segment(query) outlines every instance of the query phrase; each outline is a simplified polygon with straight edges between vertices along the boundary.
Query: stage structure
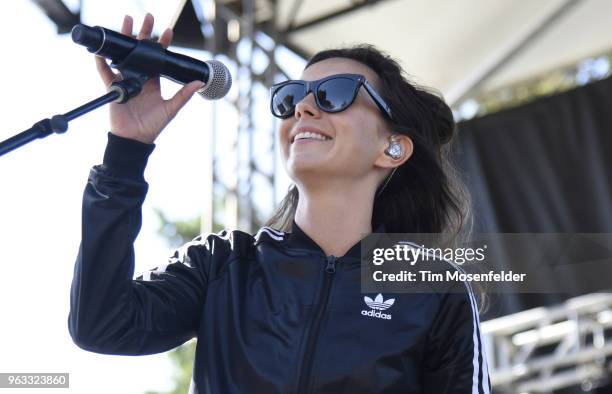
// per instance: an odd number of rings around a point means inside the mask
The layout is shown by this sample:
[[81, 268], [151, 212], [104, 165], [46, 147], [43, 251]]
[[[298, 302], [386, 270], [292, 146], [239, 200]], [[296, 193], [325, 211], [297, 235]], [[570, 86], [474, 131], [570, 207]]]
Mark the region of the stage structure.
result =
[[[204, 232], [212, 231], [211, 223], [222, 223], [225, 228], [236, 228], [250, 232], [256, 231], [271, 213], [276, 201], [276, 166], [274, 121], [264, 115], [266, 109], [261, 107], [261, 97], [268, 94], [267, 88], [276, 80], [288, 78], [274, 61], [277, 45], [272, 27], [275, 3], [271, 1], [249, 1], [236, 2], [201, 2], [183, 1], [178, 8], [174, 27], [176, 34], [176, 44], [209, 51], [226, 63], [232, 72], [235, 82], [234, 95], [227, 98], [232, 107], [223, 109], [216, 102], [210, 144], [210, 154], [213, 158], [211, 171], [208, 178], [212, 180], [211, 191], [212, 200], [205, 207], [202, 223]], [[218, 124], [219, 119], [238, 119], [235, 127], [221, 128]]]
[[595, 293], [573, 298], [556, 307], [536, 308], [480, 323], [488, 355], [488, 365], [494, 392], [505, 393], [552, 393], [557, 390], [575, 387], [587, 392], [610, 383], [610, 375], [612, 371], [612, 293]]

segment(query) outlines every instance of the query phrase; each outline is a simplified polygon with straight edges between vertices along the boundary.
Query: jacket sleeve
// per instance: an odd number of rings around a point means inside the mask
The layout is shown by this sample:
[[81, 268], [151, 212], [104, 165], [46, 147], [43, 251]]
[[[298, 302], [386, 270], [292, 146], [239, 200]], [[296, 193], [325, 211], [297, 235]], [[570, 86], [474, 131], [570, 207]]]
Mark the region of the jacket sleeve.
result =
[[459, 282], [452, 286], [449, 290], [440, 296], [440, 304], [431, 330], [428, 335], [423, 368], [422, 382], [424, 388], [423, 393], [430, 394], [490, 394], [490, 386], [486, 355], [481, 335], [478, 310], [475, 297], [469, 283]]
[[162, 352], [178, 346], [196, 335], [207, 283], [207, 266], [211, 258], [210, 247], [199, 238], [183, 247], [166, 263], [134, 280], [134, 243], [141, 226], [141, 209], [148, 187], [143, 175], [147, 159], [155, 146], [115, 136], [109, 133], [109, 140], [104, 157], [104, 164], [92, 168], [84, 193], [82, 212], [82, 237], [75, 266], [70, 295], [69, 332], [74, 342], [83, 349], [99, 353], [127, 355], [141, 355]]

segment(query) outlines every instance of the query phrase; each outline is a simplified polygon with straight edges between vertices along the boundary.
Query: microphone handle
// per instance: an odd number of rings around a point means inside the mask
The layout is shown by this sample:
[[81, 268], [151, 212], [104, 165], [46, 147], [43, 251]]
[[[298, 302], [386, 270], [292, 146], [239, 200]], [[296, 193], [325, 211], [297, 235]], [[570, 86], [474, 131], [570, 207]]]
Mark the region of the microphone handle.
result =
[[186, 84], [195, 80], [200, 80], [207, 83], [210, 76], [209, 66], [205, 62], [165, 49], [160, 45], [149, 40], [138, 40], [132, 37], [98, 26], [90, 27], [79, 23], [73, 29], [71, 34], [74, 42], [86, 47], [88, 51], [100, 56], [111, 59], [114, 65], [120, 64], [141, 41], [149, 41], [140, 43], [148, 49], [146, 54], [141, 54], [143, 71], [154, 64], [160, 66], [156, 71], [162, 76], [182, 84]]
[[184, 84], [197, 80], [208, 83], [211, 76], [208, 64], [204, 62], [179, 53], [177, 53], [164, 49], [164, 52], [166, 61], [160, 74], [165, 77], [179, 83]]

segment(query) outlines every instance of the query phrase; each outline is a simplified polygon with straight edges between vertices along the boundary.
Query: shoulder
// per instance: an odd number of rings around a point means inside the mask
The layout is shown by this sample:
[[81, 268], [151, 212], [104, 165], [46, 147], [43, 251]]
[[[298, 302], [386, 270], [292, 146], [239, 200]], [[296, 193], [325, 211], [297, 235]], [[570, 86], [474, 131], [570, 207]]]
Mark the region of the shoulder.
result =
[[260, 228], [257, 232], [253, 234], [243, 231], [235, 229], [225, 229], [221, 230], [216, 233], [205, 233], [199, 235], [191, 241], [184, 244], [180, 249], [183, 253], [187, 253], [191, 251], [196, 251], [213, 255], [215, 257], [224, 257], [228, 258], [233, 256], [247, 258], [251, 256], [255, 247], [261, 243], [281, 244], [286, 240], [287, 233], [273, 228], [264, 226]]
[[283, 243], [287, 240], [290, 233], [285, 232], [268, 226], [263, 226], [257, 231], [253, 237], [255, 244], [268, 243], [275, 245], [279, 245]]

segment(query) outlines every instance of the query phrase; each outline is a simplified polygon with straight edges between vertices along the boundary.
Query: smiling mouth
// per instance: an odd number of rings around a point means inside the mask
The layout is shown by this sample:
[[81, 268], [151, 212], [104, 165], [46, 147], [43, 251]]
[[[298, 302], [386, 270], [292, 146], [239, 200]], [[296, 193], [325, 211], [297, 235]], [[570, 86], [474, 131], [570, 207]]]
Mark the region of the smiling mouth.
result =
[[332, 138], [325, 136], [325, 135], [314, 132], [300, 132], [293, 138], [292, 143], [293, 143], [299, 140], [314, 140], [323, 141], [332, 140]]

